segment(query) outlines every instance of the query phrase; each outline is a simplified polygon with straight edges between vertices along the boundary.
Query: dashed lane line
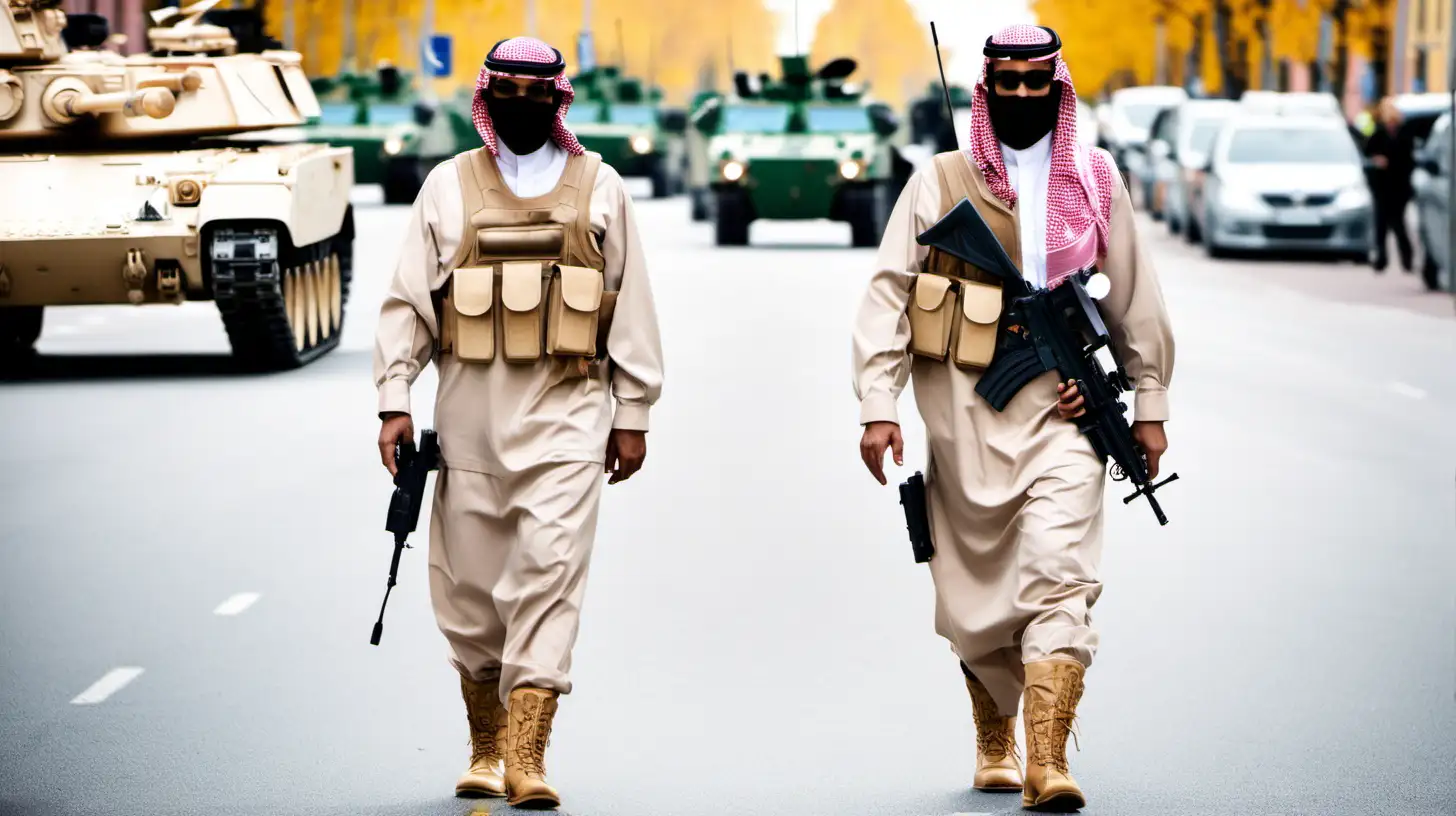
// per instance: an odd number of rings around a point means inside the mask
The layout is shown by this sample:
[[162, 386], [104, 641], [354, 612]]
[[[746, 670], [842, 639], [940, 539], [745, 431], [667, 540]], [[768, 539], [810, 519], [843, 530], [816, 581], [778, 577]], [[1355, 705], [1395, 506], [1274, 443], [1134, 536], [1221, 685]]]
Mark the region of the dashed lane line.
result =
[[143, 669], [139, 667], [120, 667], [113, 669], [72, 700], [71, 703], [77, 705], [88, 705], [101, 703], [126, 686], [143, 673]]
[[214, 610], [214, 614], [220, 616], [234, 616], [240, 614], [254, 604], [260, 597], [259, 593], [246, 592], [236, 594], [227, 599]]

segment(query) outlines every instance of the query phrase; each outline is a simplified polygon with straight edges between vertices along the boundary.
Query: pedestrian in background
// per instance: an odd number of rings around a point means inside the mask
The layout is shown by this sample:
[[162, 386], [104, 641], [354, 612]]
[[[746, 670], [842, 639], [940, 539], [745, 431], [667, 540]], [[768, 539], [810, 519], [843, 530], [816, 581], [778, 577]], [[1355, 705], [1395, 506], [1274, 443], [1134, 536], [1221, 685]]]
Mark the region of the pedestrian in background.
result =
[[1372, 265], [1376, 272], [1383, 272], [1387, 265], [1388, 233], [1394, 232], [1403, 270], [1413, 272], [1413, 249], [1404, 218], [1406, 208], [1413, 196], [1411, 178], [1414, 168], [1414, 145], [1410, 129], [1402, 127], [1403, 116], [1388, 96], [1378, 106], [1379, 125], [1371, 135], [1365, 146], [1365, 155], [1372, 159], [1374, 167], [1369, 177], [1375, 202], [1375, 251]]

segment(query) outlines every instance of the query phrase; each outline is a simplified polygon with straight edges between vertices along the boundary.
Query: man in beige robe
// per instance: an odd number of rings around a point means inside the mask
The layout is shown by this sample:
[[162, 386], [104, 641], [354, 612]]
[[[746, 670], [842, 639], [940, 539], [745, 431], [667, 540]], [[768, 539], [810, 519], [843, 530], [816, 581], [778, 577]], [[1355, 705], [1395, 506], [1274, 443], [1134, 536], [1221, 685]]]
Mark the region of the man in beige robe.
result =
[[414, 437], [408, 389], [432, 359], [440, 374], [434, 422], [442, 452], [431, 521], [430, 586], [436, 617], [462, 681], [473, 747], [469, 768], [457, 783], [457, 795], [505, 795], [512, 806], [556, 807], [561, 798], [545, 780], [544, 753], [559, 695], [569, 693], [571, 652], [577, 633], [605, 468], [613, 484], [629, 478], [643, 463], [649, 410], [661, 393], [663, 366], [655, 308], [631, 201], [618, 174], [582, 148], [563, 121], [573, 94], [558, 50], [524, 36], [496, 44], [479, 76], [473, 114], [485, 145], [431, 171], [416, 201], [390, 290], [381, 309], [375, 356], [383, 464], [394, 473], [394, 444]]
[[[904, 464], [896, 400], [909, 379], [928, 437], [927, 494], [935, 553], [929, 564], [936, 590], [936, 628], [958, 655], [972, 699], [978, 735], [976, 789], [1021, 791], [1024, 808], [1076, 809], [1086, 802], [1066, 763], [1066, 737], [1099, 639], [1089, 612], [1098, 597], [1105, 466], [1070, 419], [1083, 408], [1075, 388], [1064, 389], [1053, 370], [1028, 383], [999, 413], [975, 391], [980, 370], [1022, 331], [1004, 318], [1005, 304], [985, 273], [918, 244], [916, 238], [965, 197], [972, 201], [1029, 283], [1049, 287], [1095, 265], [1111, 282], [1110, 294], [1098, 304], [1136, 387], [1134, 432], [1154, 475], [1167, 442], [1163, 433], [1174, 346], [1156, 275], [1137, 240], [1132, 205], [1107, 154], [1077, 145], [1075, 91], [1055, 33], [1042, 27], [1012, 26], [987, 40], [985, 73], [975, 88], [970, 149], [941, 155], [911, 179], [892, 213], [854, 332], [855, 388], [861, 403], [862, 455], [869, 470], [884, 485], [883, 454], [891, 447], [896, 465]], [[1015, 724], [1022, 692], [1029, 761], [1024, 779], [1016, 756]], [[947, 276], [959, 281], [959, 290], [948, 289]]]

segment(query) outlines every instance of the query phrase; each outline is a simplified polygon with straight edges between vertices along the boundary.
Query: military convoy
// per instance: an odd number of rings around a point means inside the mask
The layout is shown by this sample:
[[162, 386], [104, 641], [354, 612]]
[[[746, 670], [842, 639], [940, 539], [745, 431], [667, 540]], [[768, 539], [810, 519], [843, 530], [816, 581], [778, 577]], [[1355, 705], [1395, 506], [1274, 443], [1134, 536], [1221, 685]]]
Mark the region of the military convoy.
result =
[[154, 12], [150, 54], [124, 57], [96, 47], [107, 39], [107, 21], [94, 15], [64, 15], [57, 0], [7, 0], [0, 8], [0, 188], [10, 193], [0, 197], [0, 356], [8, 365], [28, 356], [41, 332], [44, 308], [57, 305], [217, 303], [236, 360], [253, 369], [282, 369], [304, 365], [338, 346], [349, 292], [354, 228], [349, 198], [354, 162], [350, 149], [310, 143], [261, 144], [247, 140], [249, 132], [299, 125], [320, 111], [297, 53], [273, 50], [242, 54], [229, 29], [199, 20], [218, 0]]
[[690, 121], [704, 138], [698, 141], [705, 151], [694, 159], [701, 175], [693, 180], [710, 189], [716, 242], [720, 246], [748, 245], [750, 223], [759, 219], [828, 219], [850, 223], [853, 247], [877, 246], [894, 199], [908, 178], [910, 169], [893, 140], [900, 126], [888, 105], [867, 102], [862, 91], [844, 82], [858, 67], [853, 59], [839, 58], [812, 72], [803, 56], [781, 56], [782, 77], [775, 81], [763, 74], [755, 84], [745, 73], [735, 76], [735, 94], [703, 98]]
[[662, 93], [658, 88], [646, 88], [641, 80], [622, 76], [617, 67], [608, 65], [584, 71], [571, 79], [576, 98], [567, 113], [569, 126], [585, 148], [597, 153], [623, 177], [645, 177], [651, 180], [653, 198], [663, 198], [682, 192], [685, 161], [683, 134], [687, 120], [685, 112], [661, 105]]

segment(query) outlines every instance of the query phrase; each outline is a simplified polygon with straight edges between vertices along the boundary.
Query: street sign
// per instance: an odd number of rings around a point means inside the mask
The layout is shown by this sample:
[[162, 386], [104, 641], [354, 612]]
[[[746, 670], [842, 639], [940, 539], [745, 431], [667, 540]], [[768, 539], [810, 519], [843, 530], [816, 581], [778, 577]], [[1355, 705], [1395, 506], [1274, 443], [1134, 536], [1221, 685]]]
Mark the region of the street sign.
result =
[[423, 61], [425, 70], [429, 76], [436, 78], [450, 77], [452, 70], [452, 39], [450, 35], [432, 35], [427, 42]]

